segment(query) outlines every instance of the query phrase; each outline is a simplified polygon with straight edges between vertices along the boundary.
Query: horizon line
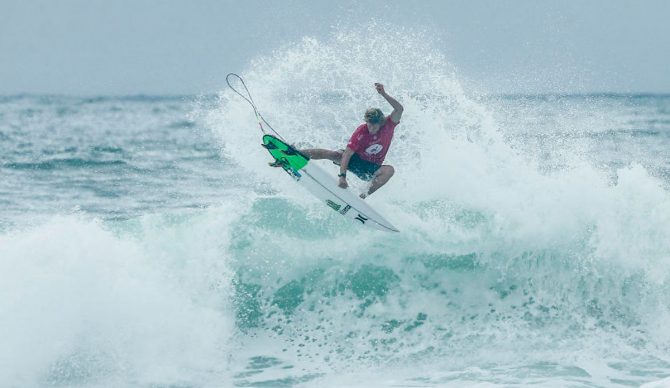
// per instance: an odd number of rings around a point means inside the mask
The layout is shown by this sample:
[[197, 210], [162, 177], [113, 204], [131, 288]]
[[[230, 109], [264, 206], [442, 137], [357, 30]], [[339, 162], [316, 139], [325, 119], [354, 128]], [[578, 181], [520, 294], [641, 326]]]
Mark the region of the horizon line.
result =
[[[190, 98], [216, 98], [220, 93], [141, 93], [80, 94], [60, 93], [45, 93], [23, 92], [21, 93], [0, 93], [0, 99], [39, 98], [63, 98], [86, 99], [104, 99], [127, 100], [174, 100]], [[487, 98], [493, 98], [497, 97], [508, 98], [531, 97], [559, 97], [563, 98], [578, 97], [670, 97], [670, 91], [666, 92], [619, 92], [593, 91], [591, 92], [517, 92], [483, 93], [477, 94], [476, 96]]]

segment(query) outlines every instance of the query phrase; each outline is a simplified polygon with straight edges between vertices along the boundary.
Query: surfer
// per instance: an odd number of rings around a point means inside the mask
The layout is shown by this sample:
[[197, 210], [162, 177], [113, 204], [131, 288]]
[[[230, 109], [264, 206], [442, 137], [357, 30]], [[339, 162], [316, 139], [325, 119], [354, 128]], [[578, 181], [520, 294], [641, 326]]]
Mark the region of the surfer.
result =
[[328, 159], [340, 165], [339, 180], [339, 187], [344, 188], [348, 187], [346, 176], [347, 170], [351, 171], [361, 179], [370, 183], [367, 193], [360, 194], [360, 198], [365, 198], [387, 183], [394, 174], [394, 167], [382, 164], [390, 146], [394, 133], [394, 129], [400, 121], [403, 111], [402, 105], [395, 99], [386, 93], [383, 84], [375, 83], [376, 91], [394, 108], [390, 116], [385, 116], [379, 108], [369, 108], [364, 115], [364, 123], [357, 127], [353, 133], [345, 149], [336, 151], [323, 149], [306, 149], [301, 151], [312, 159]]

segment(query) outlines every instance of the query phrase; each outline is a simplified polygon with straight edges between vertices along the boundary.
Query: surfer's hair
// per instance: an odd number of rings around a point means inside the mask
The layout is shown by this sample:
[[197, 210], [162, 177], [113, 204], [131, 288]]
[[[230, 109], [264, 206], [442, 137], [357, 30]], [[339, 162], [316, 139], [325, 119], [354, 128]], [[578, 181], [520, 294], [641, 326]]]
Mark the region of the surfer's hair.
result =
[[380, 109], [376, 108], [370, 108], [365, 111], [364, 118], [365, 122], [372, 124], [378, 124], [384, 122], [385, 117], [383, 113]]

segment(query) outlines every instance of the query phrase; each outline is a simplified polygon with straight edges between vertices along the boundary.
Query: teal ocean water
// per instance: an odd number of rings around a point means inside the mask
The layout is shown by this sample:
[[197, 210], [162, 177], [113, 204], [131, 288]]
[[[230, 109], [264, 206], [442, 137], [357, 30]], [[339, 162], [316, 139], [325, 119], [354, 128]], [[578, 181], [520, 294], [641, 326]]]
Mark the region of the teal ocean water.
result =
[[670, 372], [670, 95], [493, 95], [467, 89], [445, 57], [421, 36], [405, 32], [391, 38], [373, 30], [332, 36], [328, 41], [305, 39], [254, 60], [242, 72], [268, 122], [299, 146], [341, 147], [370, 105], [390, 111], [371, 84], [381, 80], [406, 109], [387, 159], [397, 170], [391, 182], [367, 200], [401, 230], [399, 235], [364, 229], [332, 212], [294, 184], [283, 172], [269, 168], [253, 115], [246, 103], [224, 88], [217, 96], [70, 97], [25, 95], [0, 97], [0, 383], [9, 387], [104, 387], [337, 386], [342, 387], [421, 386], [662, 387]]

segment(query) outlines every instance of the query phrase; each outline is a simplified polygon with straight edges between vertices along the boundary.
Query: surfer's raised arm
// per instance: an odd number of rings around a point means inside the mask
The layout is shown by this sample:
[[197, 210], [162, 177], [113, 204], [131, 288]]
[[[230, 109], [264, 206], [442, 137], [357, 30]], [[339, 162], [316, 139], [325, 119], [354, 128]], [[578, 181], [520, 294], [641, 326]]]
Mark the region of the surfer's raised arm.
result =
[[375, 83], [375, 86], [378, 93], [386, 99], [386, 100], [394, 109], [390, 116], [392, 121], [397, 124], [400, 120], [403, 112], [403, 106], [395, 99], [389, 95], [385, 92], [384, 85], [380, 83]]

